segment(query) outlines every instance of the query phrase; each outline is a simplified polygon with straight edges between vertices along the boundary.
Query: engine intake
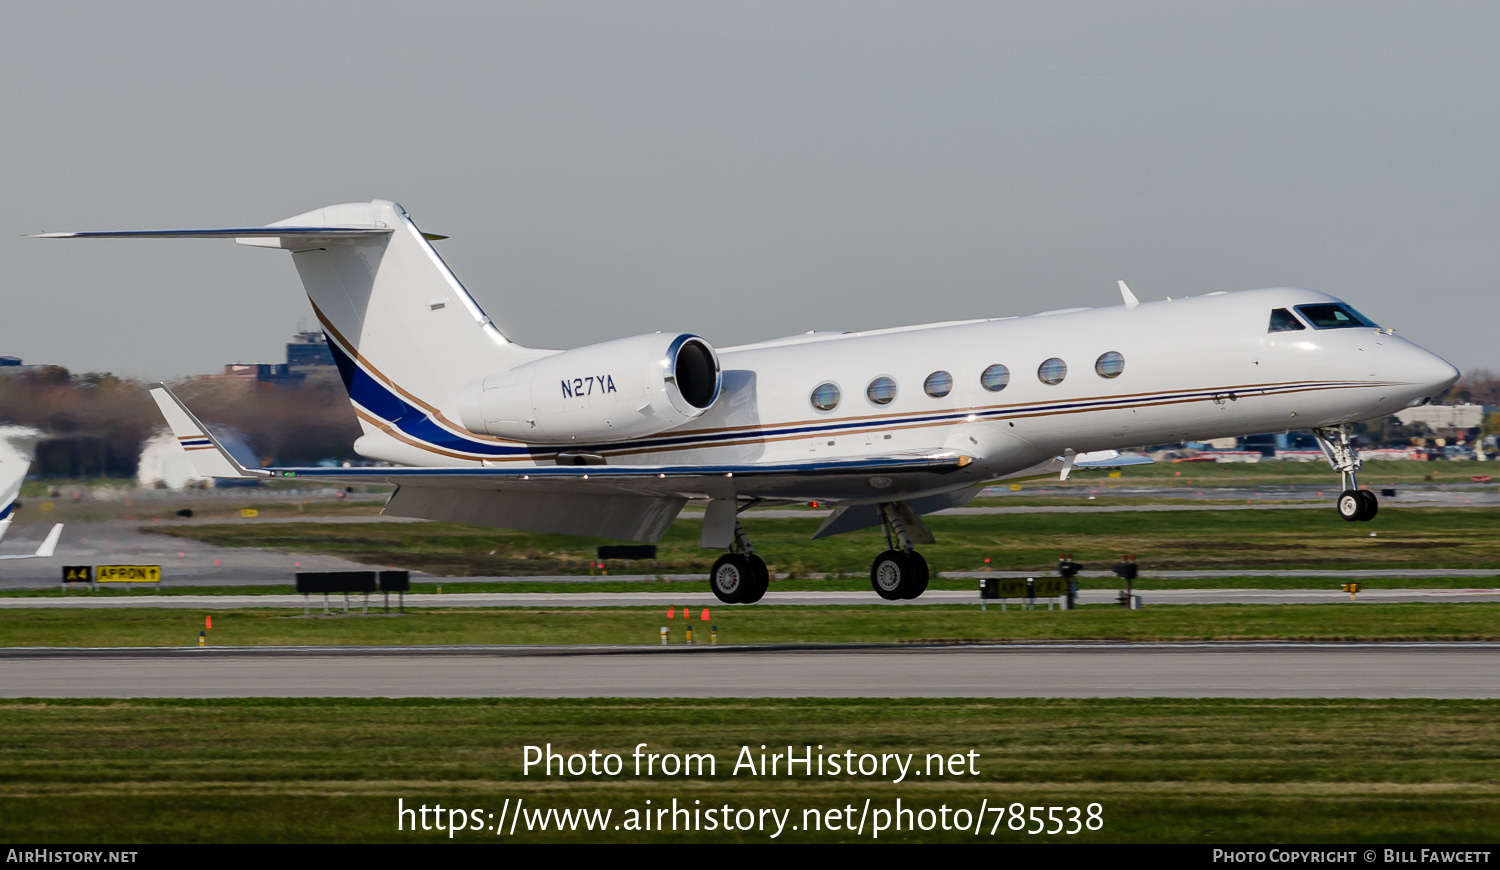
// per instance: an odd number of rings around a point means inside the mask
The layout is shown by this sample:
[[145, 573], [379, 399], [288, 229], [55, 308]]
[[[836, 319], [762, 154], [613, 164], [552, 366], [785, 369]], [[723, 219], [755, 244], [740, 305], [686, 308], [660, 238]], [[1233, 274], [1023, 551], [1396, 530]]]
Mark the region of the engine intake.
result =
[[533, 443], [567, 444], [640, 437], [659, 433], [693, 420], [713, 406], [721, 390], [722, 378], [717, 353], [707, 341], [695, 335], [653, 333], [560, 352], [473, 383], [466, 387], [459, 411], [461, 423], [471, 431]]

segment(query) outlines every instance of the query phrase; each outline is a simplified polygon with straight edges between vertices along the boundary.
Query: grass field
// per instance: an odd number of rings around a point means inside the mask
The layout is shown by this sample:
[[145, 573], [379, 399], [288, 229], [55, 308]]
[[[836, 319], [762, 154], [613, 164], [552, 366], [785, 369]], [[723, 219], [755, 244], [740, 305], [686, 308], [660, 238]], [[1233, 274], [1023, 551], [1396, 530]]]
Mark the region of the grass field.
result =
[[[722, 644], [935, 642], [1098, 639], [1103, 640], [1500, 640], [1500, 603], [1410, 603], [1406, 604], [1217, 605], [1146, 608], [1135, 612], [1102, 605], [1070, 611], [981, 611], [975, 606], [889, 607], [772, 607], [711, 609], [708, 622], [695, 607], [691, 622], [697, 644], [708, 644], [713, 626]], [[322, 616], [319, 607], [311, 618], [286, 609], [213, 611], [208, 640], [214, 646], [271, 645], [504, 644], [659, 644], [659, 628], [669, 626], [673, 643], [683, 643], [687, 621], [667, 618], [665, 608], [416, 610], [403, 615]], [[195, 646], [207, 614], [177, 609], [128, 608], [99, 611], [36, 609], [0, 611], [0, 647]]]
[[[878, 841], [1286, 843], [1494, 842], [1500, 829], [1500, 702], [1411, 700], [595, 700], [251, 700], [236, 701], [11, 701], [0, 704], [0, 836], [8, 842], [441, 842], [446, 832], [397, 830], [397, 802], [500, 814], [508, 799], [534, 809], [609, 809], [612, 818], [601, 832], [462, 831], [459, 842], [769, 842], [771, 832], [643, 833], [612, 829], [629, 809], [678, 805], [791, 810], [779, 841], [872, 841], [873, 814], [862, 833], [801, 830], [804, 810], [871, 809], [967, 809], [1012, 805], [1101, 807], [1102, 829], [1068, 836], [1019, 834], [986, 812], [982, 831], [883, 832]], [[731, 775], [741, 746], [813, 748], [826, 753], [913, 753], [918, 765], [930, 754], [974, 753], [978, 775], [907, 777]], [[625, 766], [620, 776], [522, 775], [523, 746], [549, 744], [559, 753], [617, 753]], [[635, 777], [630, 752], [643, 741], [647, 752], [713, 754], [714, 775]]]
[[[1414, 508], [1382, 512], [1373, 523], [1344, 523], [1331, 508], [1326, 511], [1264, 510], [936, 516], [928, 519], [939, 543], [921, 548], [934, 571], [975, 571], [988, 564], [998, 570], [1050, 571], [1063, 552], [1092, 569], [1105, 568], [1127, 553], [1138, 555], [1143, 572], [1162, 570], [1273, 568], [1473, 568], [1500, 567], [1500, 508]], [[336, 555], [367, 563], [458, 576], [585, 574], [601, 540], [447, 524], [309, 523], [153, 527], [152, 531], [221, 545], [271, 548]], [[810, 518], [753, 518], [746, 527], [754, 543], [775, 570], [799, 577], [821, 572], [866, 576], [871, 558], [885, 547], [878, 530], [866, 530], [817, 541], [809, 540], [822, 519]], [[620, 563], [615, 570], [637, 573], [707, 573], [717, 553], [698, 548], [701, 520], [680, 519], [660, 542], [655, 563]]]

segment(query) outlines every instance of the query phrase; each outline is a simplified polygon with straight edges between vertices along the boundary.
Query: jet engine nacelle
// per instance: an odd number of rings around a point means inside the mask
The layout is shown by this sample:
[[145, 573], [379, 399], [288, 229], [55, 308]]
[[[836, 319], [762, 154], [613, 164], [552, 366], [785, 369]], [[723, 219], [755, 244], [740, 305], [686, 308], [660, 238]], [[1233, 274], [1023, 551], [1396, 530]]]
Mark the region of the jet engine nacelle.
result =
[[461, 423], [470, 431], [533, 443], [563, 444], [640, 437], [665, 431], [698, 417], [714, 404], [722, 387], [718, 355], [708, 342], [695, 335], [655, 333], [610, 341], [554, 354], [472, 383], [466, 388], [459, 410]]

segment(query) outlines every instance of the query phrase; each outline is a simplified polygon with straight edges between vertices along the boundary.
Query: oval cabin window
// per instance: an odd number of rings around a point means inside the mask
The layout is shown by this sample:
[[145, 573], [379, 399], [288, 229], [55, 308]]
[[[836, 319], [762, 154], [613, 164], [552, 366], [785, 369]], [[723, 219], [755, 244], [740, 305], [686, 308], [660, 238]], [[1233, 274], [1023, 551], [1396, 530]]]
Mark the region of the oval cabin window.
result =
[[981, 384], [986, 391], [996, 392], [1003, 390], [1009, 384], [1010, 376], [1008, 368], [1000, 363], [986, 367], [981, 376]]
[[877, 405], [887, 405], [895, 398], [897, 389], [895, 381], [889, 377], [882, 376], [873, 380], [867, 387], [867, 396], [870, 402]]
[[935, 371], [927, 377], [924, 383], [924, 390], [926, 394], [934, 398], [944, 397], [952, 391], [953, 379], [950, 373], [943, 371]]
[[1124, 356], [1118, 352], [1111, 351], [1101, 355], [1096, 362], [1095, 368], [1098, 375], [1104, 378], [1115, 378], [1123, 372], [1124, 366]]
[[825, 382], [814, 389], [810, 398], [812, 406], [821, 411], [830, 411], [838, 406], [841, 396], [841, 392], [837, 386], [830, 382]]

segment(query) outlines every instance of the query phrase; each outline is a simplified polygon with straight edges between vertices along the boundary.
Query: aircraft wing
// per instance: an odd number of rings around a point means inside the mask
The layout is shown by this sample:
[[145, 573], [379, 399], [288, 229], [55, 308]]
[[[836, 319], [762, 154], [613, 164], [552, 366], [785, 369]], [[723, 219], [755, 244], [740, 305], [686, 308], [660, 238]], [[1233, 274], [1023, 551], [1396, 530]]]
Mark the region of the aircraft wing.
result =
[[786, 463], [703, 465], [554, 465], [437, 467], [279, 468], [248, 468], [235, 459], [165, 385], [153, 385], [152, 395], [198, 473], [221, 478], [307, 481], [328, 484], [391, 484], [399, 487], [382, 511], [386, 514], [516, 529], [653, 541], [660, 537], [689, 498], [802, 501], [866, 498], [888, 492], [896, 500], [904, 493], [942, 486], [943, 476], [968, 466], [974, 458], [951, 450], [928, 450], [854, 459], [815, 459]]
[[0, 555], [0, 560], [41, 558], [47, 558], [54, 555], [56, 546], [60, 537], [64, 524], [59, 523], [54, 525], [36, 551], [30, 554]]

